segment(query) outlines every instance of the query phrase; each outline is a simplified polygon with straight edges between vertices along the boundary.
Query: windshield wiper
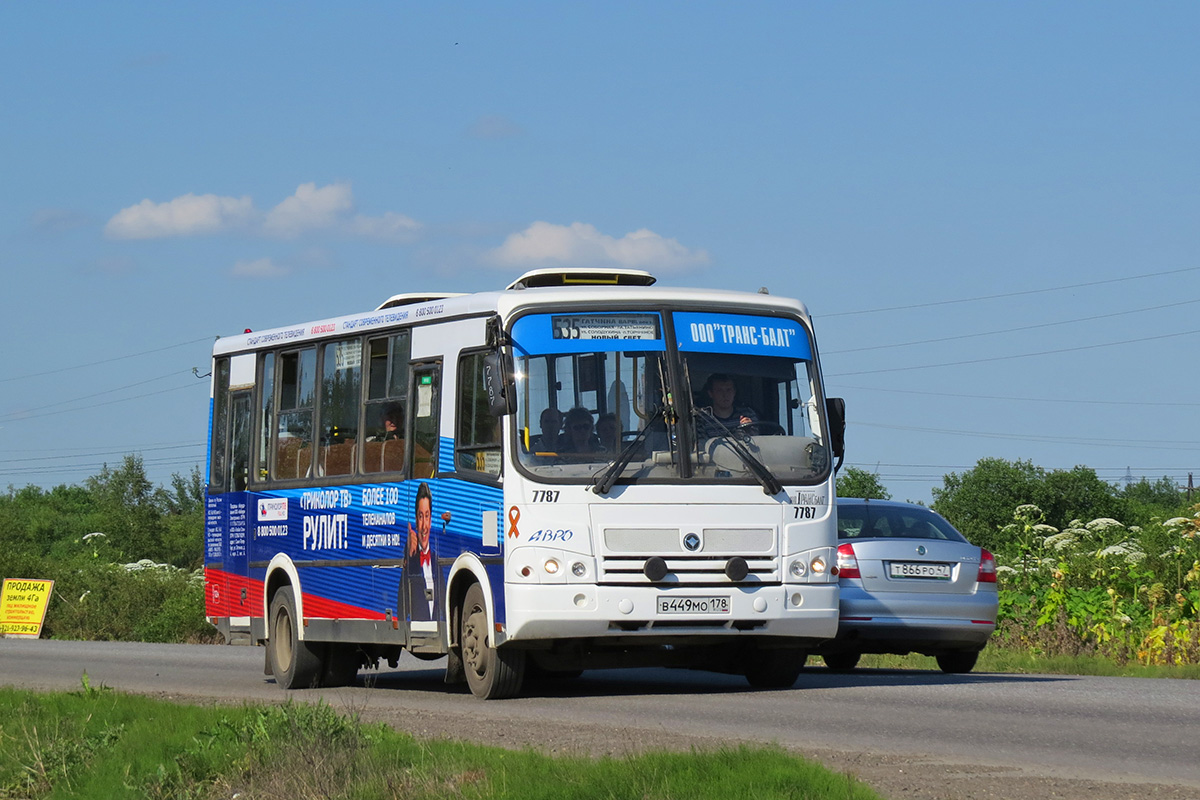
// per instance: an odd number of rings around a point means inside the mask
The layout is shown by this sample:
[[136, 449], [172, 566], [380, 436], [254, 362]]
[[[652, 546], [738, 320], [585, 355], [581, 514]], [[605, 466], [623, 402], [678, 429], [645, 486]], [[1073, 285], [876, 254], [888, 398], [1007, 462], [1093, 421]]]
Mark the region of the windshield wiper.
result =
[[664, 415], [666, 407], [660, 405], [647, 421], [636, 437], [627, 444], [608, 466], [604, 468], [603, 472], [597, 474], [596, 479], [592, 487], [594, 493], [602, 495], [608, 493], [623, 470], [629, 463], [648, 434], [653, 423]]
[[774, 496], [783, 490], [782, 484], [764, 464], [758, 459], [707, 409], [699, 407], [693, 407], [693, 417], [698, 418], [705, 422], [709, 430], [728, 445], [754, 475], [764, 488], [764, 493], [770, 496]]

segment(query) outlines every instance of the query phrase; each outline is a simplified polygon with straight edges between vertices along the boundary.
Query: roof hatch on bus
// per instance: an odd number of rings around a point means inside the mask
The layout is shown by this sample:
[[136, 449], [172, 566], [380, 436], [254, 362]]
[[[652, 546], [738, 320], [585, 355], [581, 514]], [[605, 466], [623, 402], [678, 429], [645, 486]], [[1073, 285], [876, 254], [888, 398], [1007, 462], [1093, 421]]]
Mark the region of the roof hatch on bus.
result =
[[375, 309], [376, 311], [454, 297], [463, 296], [464, 293], [402, 293], [394, 295], [389, 298]]
[[569, 267], [560, 267], [528, 271], [507, 287], [508, 291], [533, 288], [572, 286], [651, 286], [658, 280], [650, 273], [640, 270], [608, 268], [604, 269]]

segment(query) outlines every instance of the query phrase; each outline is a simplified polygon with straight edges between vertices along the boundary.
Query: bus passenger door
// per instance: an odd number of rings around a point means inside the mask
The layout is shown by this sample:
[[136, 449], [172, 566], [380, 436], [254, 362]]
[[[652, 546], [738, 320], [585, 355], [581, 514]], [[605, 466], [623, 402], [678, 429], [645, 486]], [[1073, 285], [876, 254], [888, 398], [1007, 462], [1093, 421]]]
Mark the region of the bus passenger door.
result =
[[440, 387], [441, 363], [414, 363], [411, 372], [409, 435], [408, 472], [412, 479], [405, 483], [412, 513], [405, 549], [404, 567], [400, 589], [400, 605], [404, 610], [409, 651], [415, 653], [441, 654], [445, 652], [443, 627], [440, 621], [444, 616], [445, 569], [439, 561], [452, 562], [452, 554], [438, 552], [446, 522], [448, 500], [439, 496], [439, 488], [434, 478], [437, 471], [440, 429]]

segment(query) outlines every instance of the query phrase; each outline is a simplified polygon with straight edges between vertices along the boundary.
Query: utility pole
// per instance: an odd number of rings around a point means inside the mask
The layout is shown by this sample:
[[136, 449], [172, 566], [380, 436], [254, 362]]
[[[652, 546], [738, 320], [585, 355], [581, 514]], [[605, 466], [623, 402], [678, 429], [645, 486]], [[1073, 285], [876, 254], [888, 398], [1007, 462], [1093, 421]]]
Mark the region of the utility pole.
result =
[[1187, 497], [1187, 501], [1190, 506], [1192, 501], [1193, 483], [1193, 473], [1189, 472], [1188, 476]]

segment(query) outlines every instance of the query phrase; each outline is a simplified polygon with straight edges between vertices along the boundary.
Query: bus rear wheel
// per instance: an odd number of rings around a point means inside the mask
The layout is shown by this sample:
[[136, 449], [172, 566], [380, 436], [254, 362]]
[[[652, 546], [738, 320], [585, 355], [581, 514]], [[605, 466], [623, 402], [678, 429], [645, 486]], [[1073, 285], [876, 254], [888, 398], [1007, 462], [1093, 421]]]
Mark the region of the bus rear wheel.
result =
[[291, 586], [281, 586], [274, 594], [270, 608], [267, 646], [273, 674], [278, 685], [285, 689], [311, 688], [319, 685], [324, 664], [320, 650], [299, 638], [295, 599]]
[[520, 690], [524, 675], [526, 659], [526, 651], [492, 647], [489, 643], [486, 606], [482, 589], [478, 583], [473, 583], [465, 594], [461, 616], [460, 642], [463, 666], [468, 685], [474, 695], [482, 699], [501, 699], [515, 696]]
[[325, 653], [322, 685], [328, 687], [334, 687], [354, 685], [361, 663], [358, 647], [354, 645], [340, 644], [329, 644]]

